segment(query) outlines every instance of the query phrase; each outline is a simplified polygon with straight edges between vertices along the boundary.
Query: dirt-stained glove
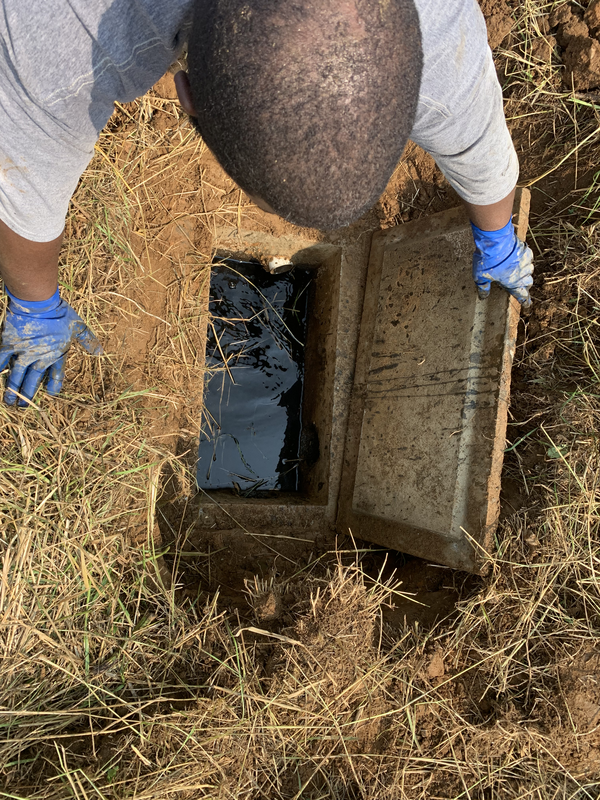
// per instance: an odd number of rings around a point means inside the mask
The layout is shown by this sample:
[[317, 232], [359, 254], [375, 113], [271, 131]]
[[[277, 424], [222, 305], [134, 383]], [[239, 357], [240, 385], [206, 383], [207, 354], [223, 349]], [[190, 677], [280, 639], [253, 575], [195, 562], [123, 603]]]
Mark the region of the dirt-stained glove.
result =
[[496, 282], [502, 286], [526, 308], [532, 304], [528, 288], [533, 284], [533, 254], [529, 247], [517, 237], [511, 220], [502, 229], [495, 231], [483, 231], [471, 223], [476, 250], [473, 256], [473, 278], [477, 286], [480, 299], [486, 299], [490, 292], [491, 282]]
[[[91, 331], [67, 302], [61, 299], [58, 288], [52, 297], [44, 301], [23, 301], [13, 296], [9, 291], [5, 290], [9, 299], [0, 344], [0, 371], [10, 366], [10, 372], [7, 379], [4, 400], [8, 405], [14, 405], [17, 398], [13, 390], [32, 400], [46, 374], [48, 378], [46, 388], [49, 394], [55, 396], [60, 392], [64, 376], [66, 354], [73, 341], [77, 340], [89, 354], [100, 355], [103, 351], [101, 345]], [[26, 401], [19, 399], [18, 406], [27, 406]]]

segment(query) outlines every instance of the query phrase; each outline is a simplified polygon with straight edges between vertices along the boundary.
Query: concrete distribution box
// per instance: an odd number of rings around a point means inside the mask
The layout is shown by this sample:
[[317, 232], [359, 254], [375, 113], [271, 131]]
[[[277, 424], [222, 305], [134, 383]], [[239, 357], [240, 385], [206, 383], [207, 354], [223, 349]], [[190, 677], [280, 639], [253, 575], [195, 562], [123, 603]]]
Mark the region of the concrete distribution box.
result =
[[[199, 494], [194, 502], [197, 528], [226, 529], [237, 527], [253, 532], [303, 536], [334, 528], [359, 538], [456, 568], [479, 573], [490, 550], [499, 512], [500, 476], [504, 451], [511, 368], [520, 305], [496, 286], [487, 301], [479, 301], [471, 276], [473, 241], [465, 210], [459, 208], [373, 234], [370, 251], [357, 241], [314, 242], [290, 236], [280, 239], [256, 232], [227, 229], [218, 232], [217, 254], [287, 260], [315, 268], [306, 345], [303, 423], [319, 436], [319, 459], [301, 470], [299, 492], [244, 498], [226, 490]], [[519, 193], [515, 222], [523, 239], [527, 228], [529, 192]]]

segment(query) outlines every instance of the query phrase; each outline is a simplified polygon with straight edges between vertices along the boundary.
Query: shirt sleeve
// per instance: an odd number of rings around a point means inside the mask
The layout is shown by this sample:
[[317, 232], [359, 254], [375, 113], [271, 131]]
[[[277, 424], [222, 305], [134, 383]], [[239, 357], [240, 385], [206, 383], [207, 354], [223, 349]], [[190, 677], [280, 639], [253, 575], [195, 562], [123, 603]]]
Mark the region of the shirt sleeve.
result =
[[52, 240], [62, 232], [71, 197], [82, 174], [92, 157], [98, 135], [110, 117], [115, 100], [126, 102], [143, 94], [160, 78], [179, 55], [191, 27], [194, 4], [193, 0], [58, 0], [34, 3], [17, 0], [0, 0], [0, 219], [14, 231], [29, 240], [41, 242]]
[[478, 8], [465, 15], [468, 23], [467, 40], [473, 52], [465, 57], [460, 68], [456, 67], [456, 59], [444, 55], [430, 71], [421, 92], [416, 119], [411, 139], [432, 156], [449, 182], [463, 200], [476, 205], [488, 205], [503, 199], [510, 193], [516, 184], [519, 172], [518, 158], [504, 116], [502, 93], [485, 35], [485, 25]]
[[70, 200], [81, 175], [92, 157], [95, 140], [78, 139], [23, 91], [17, 93], [12, 82], [0, 80], [0, 218], [12, 231], [29, 240], [39, 242], [51, 241], [62, 233]]

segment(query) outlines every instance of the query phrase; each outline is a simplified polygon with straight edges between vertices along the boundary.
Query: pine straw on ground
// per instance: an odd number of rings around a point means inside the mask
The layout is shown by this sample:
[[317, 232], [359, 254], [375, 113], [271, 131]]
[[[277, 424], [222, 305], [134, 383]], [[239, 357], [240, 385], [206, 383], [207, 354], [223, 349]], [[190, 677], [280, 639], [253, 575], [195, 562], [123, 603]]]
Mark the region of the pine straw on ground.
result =
[[[165, 574], [154, 535], [154, 510], [160, 475], [168, 471], [187, 492], [191, 482], [187, 462], [152, 431], [161, 407], [170, 400], [169, 369], [159, 370], [160, 359], [188, 364], [192, 378], [199, 375], [194, 331], [201, 280], [167, 308], [170, 324], [185, 307], [186, 336], [176, 352], [164, 327], [156, 331], [152, 379], [127, 370], [116, 349], [101, 360], [72, 355], [63, 399], [42, 398], [24, 412], [0, 406], [0, 653], [0, 797], [93, 800], [187, 798], [411, 798], [540, 798], [597, 798], [600, 794], [600, 627], [598, 493], [599, 354], [596, 346], [600, 297], [596, 180], [593, 168], [598, 126], [596, 103], [563, 92], [557, 66], [536, 62], [531, 46], [540, 35], [539, 19], [554, 5], [530, 1], [516, 8], [513, 38], [500, 57], [516, 133], [532, 113], [531, 143], [539, 161], [527, 163], [525, 179], [551, 195], [555, 176], [590, 174], [587, 183], [575, 183], [531, 218], [538, 268], [534, 312], [524, 320], [506, 458], [506, 479], [520, 486], [522, 507], [502, 522], [488, 575], [473, 595], [463, 598], [453, 621], [427, 631], [414, 627], [398, 632], [381, 624], [381, 606], [392, 602], [399, 587], [366, 580], [359, 557], [339, 554], [328, 574], [317, 569], [271, 588], [285, 600], [291, 621], [285, 629], [250, 627], [219, 611], [216, 596], [203, 606], [189, 599], [180, 602]], [[166, 158], [160, 133], [147, 125], [152, 106], [176, 115], [175, 107], [152, 95], [122, 112], [135, 126], [110, 129], [76, 196], [62, 276], [66, 295], [97, 331], [110, 338], [112, 315], [132, 316], [114, 297], [130, 293], [143, 252], [173, 220], [172, 208], [148, 230], [139, 219], [159, 204], [161, 176], [180, 162]], [[224, 192], [221, 201], [194, 212], [203, 227], [246, 212]], [[211, 255], [197, 245], [172, 259], [175, 271], [188, 258], [185, 276], [205, 271]], [[198, 164], [202, 153], [184, 131], [180, 142], [187, 164]], [[132, 144], [146, 137], [146, 157]], [[249, 604], [259, 601], [249, 583]]]

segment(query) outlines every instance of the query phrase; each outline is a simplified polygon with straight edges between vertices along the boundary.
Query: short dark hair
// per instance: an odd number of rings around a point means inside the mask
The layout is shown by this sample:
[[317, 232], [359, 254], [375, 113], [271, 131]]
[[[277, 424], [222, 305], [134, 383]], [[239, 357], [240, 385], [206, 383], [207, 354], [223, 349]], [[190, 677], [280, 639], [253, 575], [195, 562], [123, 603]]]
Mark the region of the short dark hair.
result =
[[188, 56], [190, 82], [200, 133], [227, 173], [248, 193], [262, 198], [281, 216], [298, 225], [331, 230], [351, 223], [372, 206], [381, 195], [400, 158], [413, 125], [417, 105], [422, 67], [421, 39], [418, 16], [413, 0], [197, 0]]

